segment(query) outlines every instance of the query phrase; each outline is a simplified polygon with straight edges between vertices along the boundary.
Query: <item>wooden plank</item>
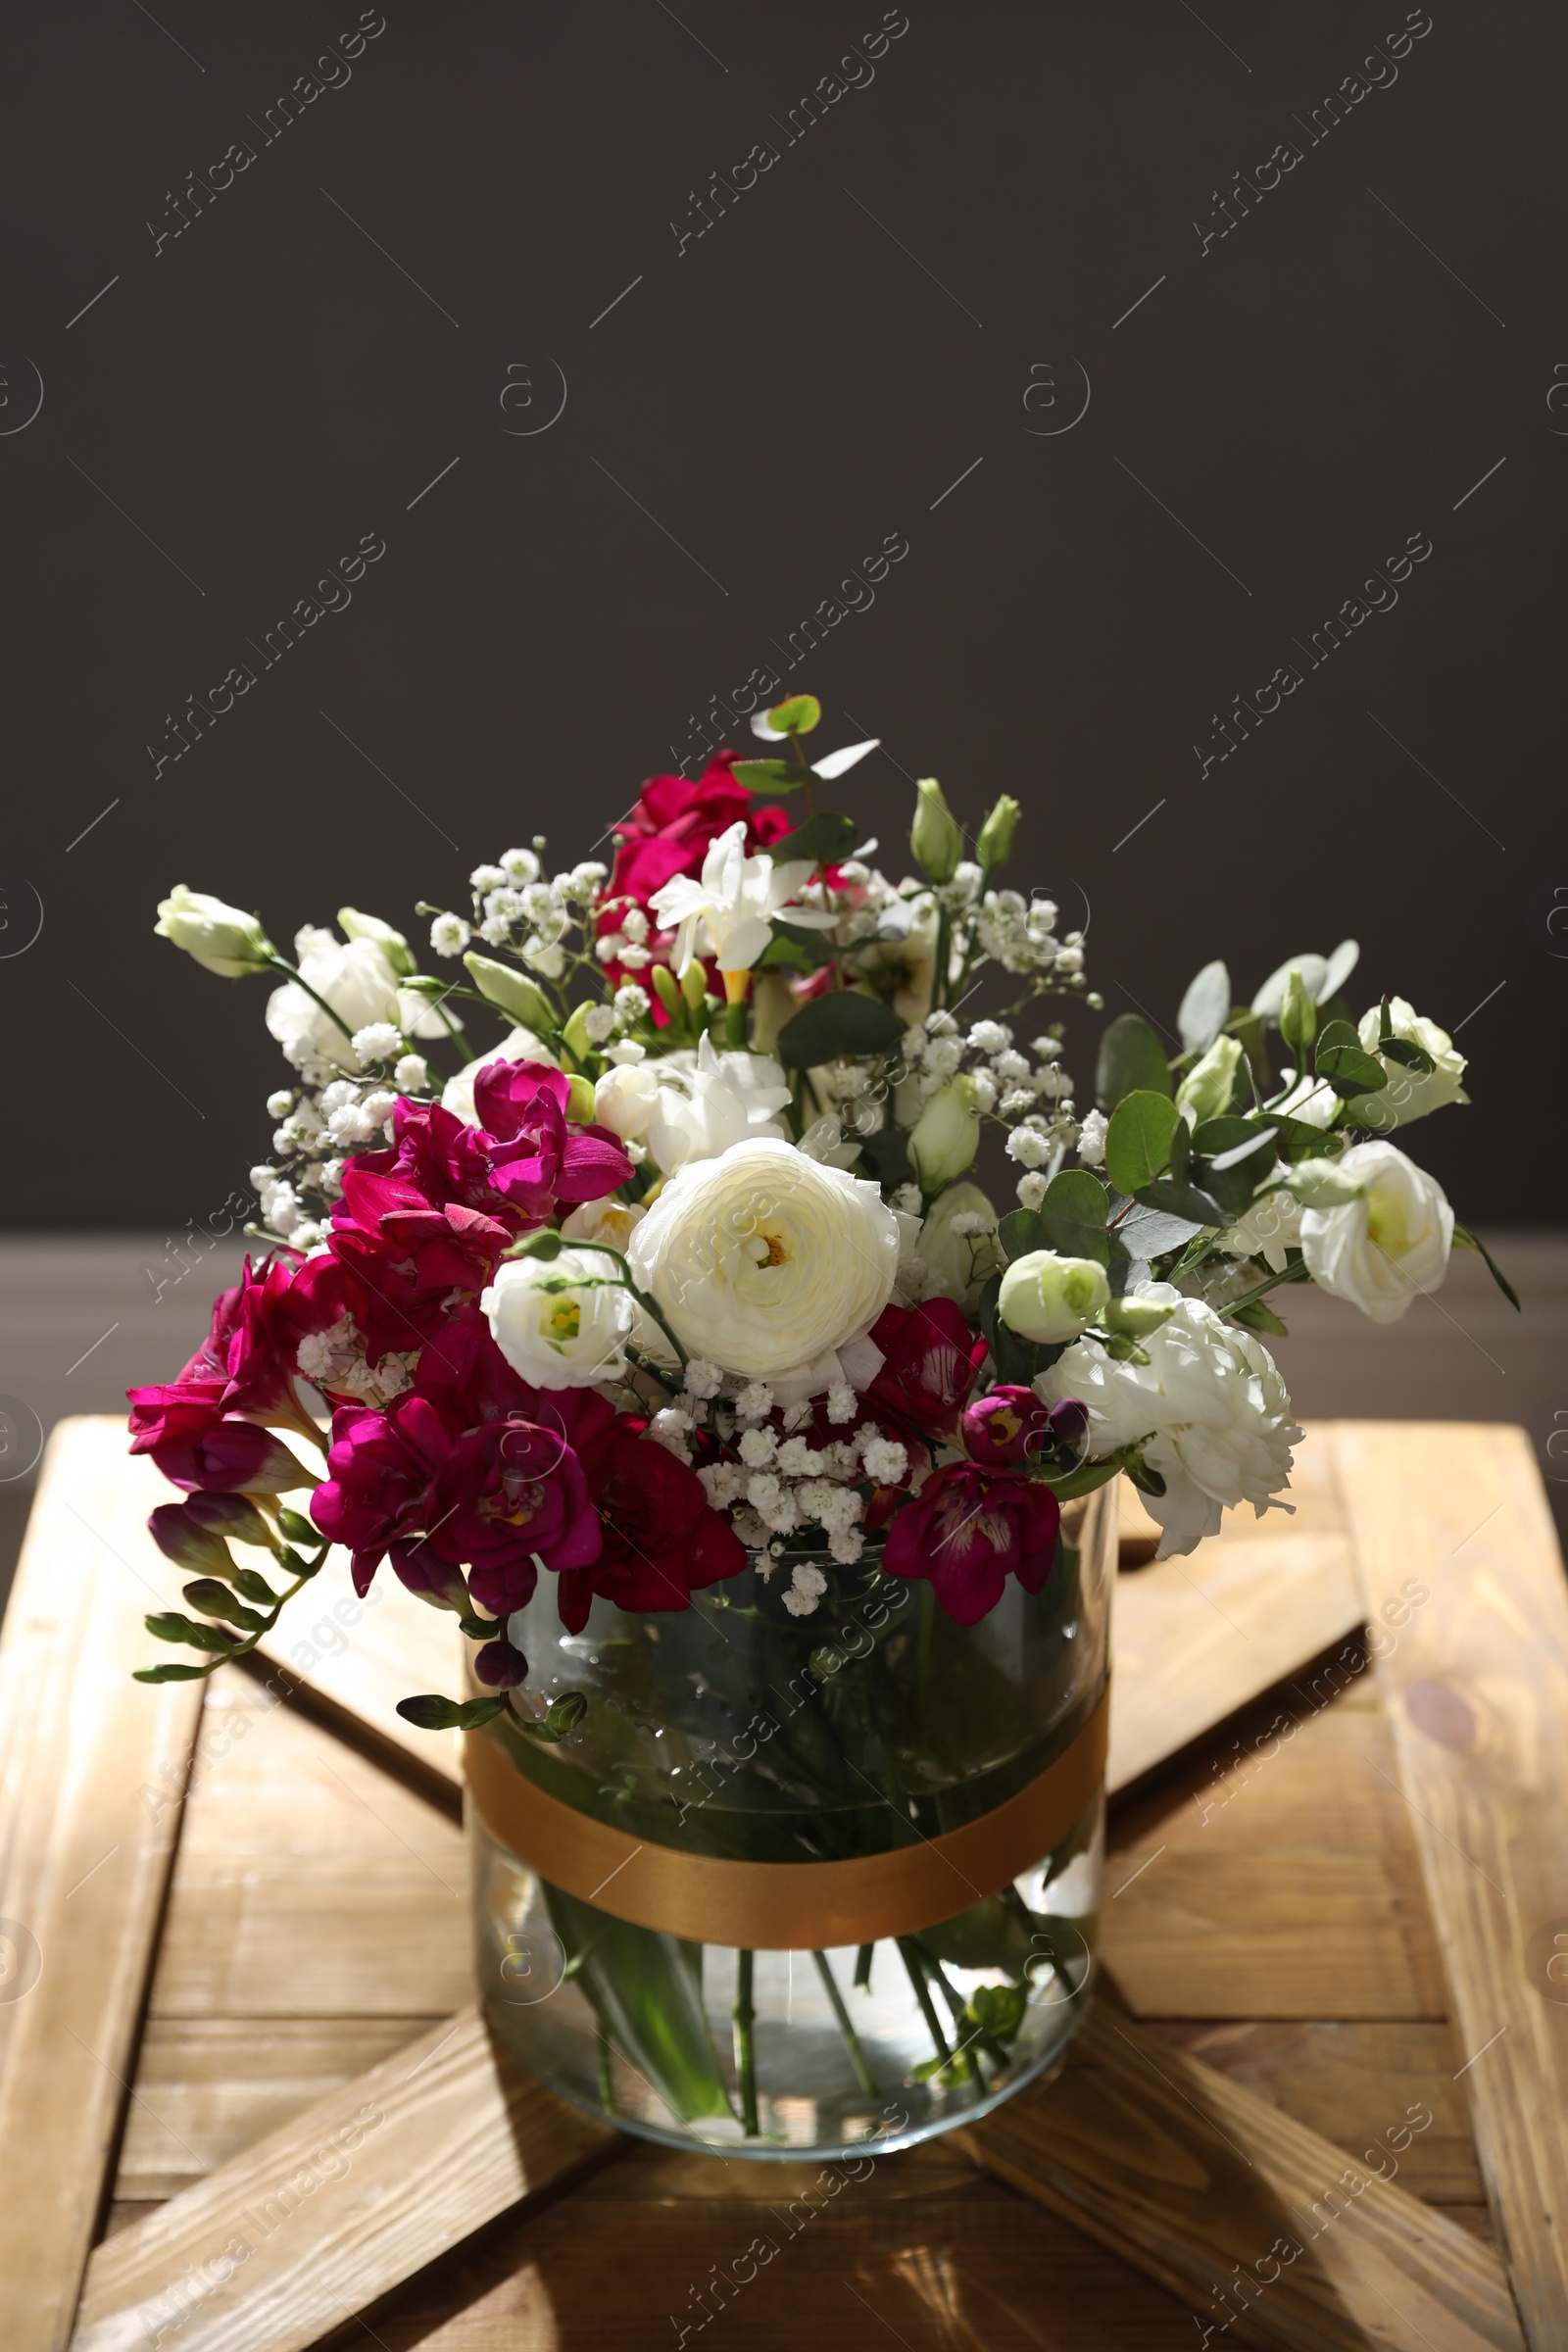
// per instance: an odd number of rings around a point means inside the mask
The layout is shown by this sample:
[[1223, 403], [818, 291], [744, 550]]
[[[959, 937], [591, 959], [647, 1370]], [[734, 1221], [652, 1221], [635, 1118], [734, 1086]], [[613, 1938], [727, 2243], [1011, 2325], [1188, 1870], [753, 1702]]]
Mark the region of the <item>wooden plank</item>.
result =
[[1360, 2352], [1370, 2345], [1435, 2352], [1513, 2351], [1524, 2342], [1498, 2256], [1399, 2187], [1388, 2134], [1410, 2129], [1402, 2114], [1388, 2117], [1377, 2162], [1353, 2159], [1241, 2086], [1156, 2040], [1103, 2002], [1088, 2016], [1055, 2082], [1024, 2092], [961, 2135], [979, 2161], [1190, 2301], [1201, 2328], [1301, 2352]]
[[1141, 2017], [1320, 2019], [1442, 2019], [1447, 2004], [1406, 1808], [1392, 1784], [1395, 1768], [1389, 1729], [1366, 1676], [1351, 1674], [1365, 1653], [1352, 1643], [1322, 1672], [1291, 1682], [1231, 1724], [1223, 1748], [1188, 1758], [1153, 1789], [1111, 1816], [1100, 1946], [1135, 2013]]
[[471, 2009], [439, 2024], [395, 2056], [322, 2098], [199, 2183], [98, 2246], [92, 2257], [72, 2352], [128, 2352], [177, 2328], [182, 2352], [302, 2352], [339, 2320], [350, 2318], [498, 2215], [562, 2183], [623, 2146], [618, 2134], [566, 2107], [498, 2058], [478, 2015]]
[[1112, 1714], [1107, 1787], [1113, 1793], [1206, 1734], [1241, 1707], [1354, 1630], [1362, 1621], [1363, 1601], [1335, 1484], [1329, 1425], [1318, 1425], [1298, 1450], [1292, 1489], [1296, 1517], [1272, 1511], [1259, 1520], [1249, 1511], [1226, 1513], [1221, 1533], [1189, 1557], [1154, 1563], [1119, 1576], [1114, 1598]]
[[160, 1820], [159, 1792], [182, 1788], [203, 1697], [200, 1684], [137, 1685], [129, 1673], [159, 1650], [142, 1626], [143, 1612], [178, 1599], [177, 1579], [146, 1534], [146, 1515], [170, 1491], [149, 1463], [126, 1460], [123, 1425], [78, 1419], [60, 1425], [49, 1446], [0, 1645], [0, 2342], [38, 2352], [66, 2343], [120, 2120], [177, 1830], [177, 1813]]
[[311, 1588], [284, 1614], [274, 1632], [258, 1643], [258, 1656], [285, 1669], [316, 1700], [327, 1718], [355, 1722], [445, 1783], [454, 1793], [462, 1790], [461, 1734], [419, 1731], [396, 1712], [399, 1699], [425, 1692], [462, 1698], [466, 1643], [451, 1613], [430, 1607], [398, 1584], [389, 1566], [383, 1565], [363, 1602], [353, 1590], [347, 1553], [333, 1549]]
[[1388, 1701], [1396, 1778], [1407, 1804], [1442, 1951], [1487, 2196], [1533, 2347], [1560, 2346], [1568, 2301], [1568, 1591], [1542, 1485], [1524, 1430], [1487, 1425], [1341, 1425], [1335, 1436], [1343, 1488], [1365, 1578], [1369, 1618], [1383, 1627], [1376, 1671]]
[[382, 2016], [402, 2018], [447, 2014], [470, 1998], [472, 1969], [467, 1866], [462, 1832], [442, 1809], [235, 1669], [223, 1667], [211, 1683], [210, 1729], [202, 1733], [192, 1797], [154, 1981], [150, 2014], [161, 2019]]

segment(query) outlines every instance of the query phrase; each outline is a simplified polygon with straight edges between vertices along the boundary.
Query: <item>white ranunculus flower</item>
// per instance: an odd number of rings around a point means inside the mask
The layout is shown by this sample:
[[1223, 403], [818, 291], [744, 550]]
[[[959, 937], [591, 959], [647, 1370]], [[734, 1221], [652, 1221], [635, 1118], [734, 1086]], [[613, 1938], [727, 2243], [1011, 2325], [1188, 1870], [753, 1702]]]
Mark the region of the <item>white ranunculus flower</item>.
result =
[[[862, 1339], [892, 1296], [900, 1252], [900, 1223], [875, 1184], [820, 1164], [777, 1139], [740, 1142], [716, 1158], [691, 1162], [670, 1179], [632, 1237], [627, 1255], [635, 1278], [691, 1351], [748, 1378], [766, 1382], [782, 1403], [814, 1395], [846, 1377], [841, 1353]], [[863, 1351], [849, 1368], [860, 1370]]]
[[1453, 1213], [1439, 1184], [1391, 1144], [1374, 1141], [1353, 1146], [1334, 1163], [1333, 1175], [1359, 1188], [1357, 1197], [1343, 1203], [1305, 1209], [1300, 1219], [1300, 1246], [1309, 1272], [1319, 1287], [1357, 1305], [1373, 1322], [1390, 1323], [1403, 1315], [1415, 1296], [1436, 1290], [1446, 1277], [1454, 1225]]
[[[1461, 1084], [1467, 1059], [1455, 1050], [1447, 1033], [1431, 1020], [1417, 1014], [1406, 1000], [1395, 996], [1390, 1002], [1391, 1024], [1395, 1038], [1422, 1048], [1435, 1064], [1433, 1071], [1421, 1074], [1388, 1062], [1389, 1084], [1378, 1093], [1354, 1099], [1354, 1124], [1385, 1134], [1452, 1102], [1469, 1102]], [[1374, 1006], [1364, 1014], [1358, 1028], [1362, 1048], [1376, 1055], [1381, 1032], [1381, 1006]]]
[[442, 1094], [442, 1106], [470, 1126], [477, 1124], [474, 1097], [474, 1081], [481, 1070], [495, 1063], [506, 1061], [535, 1061], [552, 1066], [559, 1066], [556, 1054], [532, 1030], [519, 1025], [513, 1028], [500, 1044], [468, 1063], [446, 1081]]
[[[441, 1019], [417, 994], [401, 990], [382, 945], [369, 937], [341, 942], [330, 929], [306, 926], [295, 937], [295, 959], [302, 978], [315, 995], [291, 980], [274, 991], [267, 1003], [267, 1026], [296, 1068], [318, 1066], [352, 1072], [364, 1066], [350, 1040], [354, 1034], [371, 1025], [390, 1024], [409, 1036], [439, 1037], [446, 1033]], [[323, 1005], [339, 1016], [335, 1022]]]
[[613, 1263], [595, 1249], [564, 1249], [553, 1259], [530, 1256], [503, 1261], [479, 1301], [498, 1348], [520, 1377], [545, 1390], [585, 1386], [621, 1377], [627, 1367], [620, 1349], [638, 1315], [635, 1298], [617, 1276]]
[[1146, 1438], [1144, 1459], [1164, 1478], [1165, 1494], [1144, 1496], [1146, 1507], [1163, 1529], [1159, 1557], [1190, 1553], [1205, 1536], [1219, 1532], [1222, 1507], [1250, 1500], [1259, 1517], [1289, 1483], [1293, 1446], [1302, 1438], [1278, 1370], [1265, 1348], [1249, 1332], [1226, 1324], [1210, 1306], [1160, 1282], [1136, 1285], [1132, 1299], [1172, 1309], [1167, 1320], [1141, 1342], [1148, 1363], [1112, 1359], [1098, 1340], [1084, 1339], [1071, 1346], [1034, 1385], [1048, 1405], [1078, 1397], [1090, 1410], [1089, 1448], [1100, 1455]]
[[790, 1101], [790, 1089], [781, 1066], [771, 1058], [738, 1051], [715, 1052], [710, 1038], [704, 1035], [696, 1055], [670, 1055], [651, 1065], [658, 1080], [643, 1137], [659, 1168], [668, 1176], [694, 1160], [713, 1158], [747, 1138], [786, 1138], [786, 1130], [772, 1114]]
[[155, 935], [169, 938], [208, 970], [224, 977], [239, 977], [265, 968], [273, 951], [258, 918], [229, 906], [210, 894], [194, 892], [181, 883], [160, 904]]
[[[706, 855], [701, 877], [676, 876], [654, 895], [649, 905], [662, 929], [676, 931], [672, 960], [678, 976], [683, 976], [698, 956], [713, 955], [721, 971], [741, 971], [754, 966], [772, 939], [771, 918], [782, 912], [795, 893], [808, 882], [817, 868], [809, 859], [777, 863], [762, 854], [748, 858], [745, 851], [746, 822], [739, 820], [713, 839]], [[816, 910], [788, 907], [789, 920], [809, 927], [832, 927], [839, 917]]]

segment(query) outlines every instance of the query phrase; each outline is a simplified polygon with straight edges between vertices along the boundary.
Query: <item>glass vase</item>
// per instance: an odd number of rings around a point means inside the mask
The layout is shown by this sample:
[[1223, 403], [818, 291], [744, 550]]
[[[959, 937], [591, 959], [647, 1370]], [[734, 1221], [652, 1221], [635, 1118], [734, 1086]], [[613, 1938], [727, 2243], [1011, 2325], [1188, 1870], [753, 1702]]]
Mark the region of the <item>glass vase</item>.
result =
[[[812, 1614], [797, 1617], [783, 1603], [798, 1551], [775, 1563], [764, 1552], [677, 1614], [626, 1615], [601, 1599], [578, 1636], [561, 1629], [550, 1577], [509, 1628], [530, 1670], [509, 1712], [466, 1738], [478, 1977], [486, 2016], [505, 2046], [559, 2095], [646, 2138], [736, 2157], [830, 2157], [865, 2146], [899, 2147], [976, 2118], [1055, 2064], [1081, 2019], [1090, 1990], [1102, 1862], [1108, 1602], [1117, 1550], [1113, 1488], [1065, 1506], [1054, 1566], [1037, 1595], [1008, 1579], [1001, 1602], [974, 1627], [954, 1625], [925, 1583], [885, 1576], [870, 1553], [852, 1570], [819, 1555], [828, 1587]], [[554, 1737], [545, 1710], [574, 1691], [587, 1703], [573, 1729]]]

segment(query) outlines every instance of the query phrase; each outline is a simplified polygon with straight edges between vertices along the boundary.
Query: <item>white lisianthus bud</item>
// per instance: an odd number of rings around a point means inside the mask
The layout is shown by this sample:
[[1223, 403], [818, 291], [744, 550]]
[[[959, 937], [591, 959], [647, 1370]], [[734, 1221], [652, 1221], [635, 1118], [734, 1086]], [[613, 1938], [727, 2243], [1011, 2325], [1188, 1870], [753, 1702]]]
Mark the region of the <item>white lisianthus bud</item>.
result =
[[1351, 1147], [1333, 1167], [1344, 1185], [1356, 1185], [1357, 1197], [1339, 1204], [1307, 1207], [1300, 1220], [1301, 1250], [1310, 1274], [1319, 1287], [1357, 1305], [1375, 1323], [1391, 1323], [1403, 1315], [1416, 1295], [1436, 1290], [1446, 1277], [1454, 1224], [1453, 1212], [1437, 1183], [1390, 1143], [1371, 1142]]
[[953, 1077], [926, 1104], [908, 1139], [909, 1159], [925, 1195], [935, 1195], [966, 1171], [976, 1156], [981, 1129], [974, 1102], [972, 1082], [965, 1073]]
[[1074, 1340], [1109, 1303], [1109, 1287], [1105, 1270], [1093, 1260], [1066, 1257], [1051, 1250], [1037, 1250], [1012, 1261], [1003, 1276], [997, 1307], [1004, 1321], [1022, 1338], [1041, 1344], [1059, 1344]]
[[974, 1183], [960, 1182], [948, 1186], [934, 1204], [920, 1229], [917, 1247], [928, 1272], [921, 1294], [926, 1300], [941, 1295], [969, 1308], [992, 1273], [1000, 1271], [1003, 1261], [996, 1240], [996, 1213], [984, 1193]]
[[339, 926], [349, 940], [369, 939], [379, 946], [394, 973], [402, 979], [416, 971], [416, 960], [405, 936], [383, 920], [346, 906], [338, 910]]
[[273, 951], [259, 920], [210, 895], [191, 891], [181, 883], [160, 904], [155, 935], [169, 938], [205, 968], [222, 977], [237, 977], [268, 968]]
[[1175, 1101], [1194, 1128], [1228, 1111], [1235, 1078], [1243, 1052], [1241, 1040], [1224, 1034], [1214, 1041], [1178, 1086]]
[[616, 1378], [626, 1369], [620, 1348], [638, 1313], [634, 1298], [615, 1277], [612, 1264], [598, 1250], [565, 1249], [552, 1259], [530, 1256], [505, 1261], [498, 1267], [494, 1283], [481, 1294], [480, 1305], [503, 1356], [524, 1379], [541, 1388], [569, 1388]]

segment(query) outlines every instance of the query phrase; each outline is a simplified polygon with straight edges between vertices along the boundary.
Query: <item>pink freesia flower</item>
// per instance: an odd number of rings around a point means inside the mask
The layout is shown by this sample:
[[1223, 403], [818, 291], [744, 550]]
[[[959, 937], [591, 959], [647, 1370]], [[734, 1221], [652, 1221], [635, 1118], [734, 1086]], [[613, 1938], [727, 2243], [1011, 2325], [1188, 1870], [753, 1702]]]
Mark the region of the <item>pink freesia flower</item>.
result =
[[1026, 1387], [1002, 1385], [968, 1406], [961, 1417], [960, 1438], [972, 1460], [991, 1467], [1014, 1466], [1060, 1446], [1070, 1451], [1079, 1446], [1088, 1428], [1088, 1410], [1077, 1399], [1065, 1399], [1054, 1408], [1047, 1406]]
[[269, 1430], [249, 1420], [220, 1419], [204, 1429], [177, 1432], [147, 1447], [158, 1467], [172, 1484], [187, 1491], [204, 1490], [231, 1494], [274, 1494], [316, 1484], [312, 1475]]
[[1047, 1486], [960, 1462], [940, 1470], [926, 1483], [919, 1496], [905, 1504], [891, 1523], [883, 1564], [887, 1573], [930, 1582], [945, 1612], [958, 1625], [976, 1623], [1000, 1602], [1010, 1572], [1029, 1592], [1040, 1592], [1052, 1568], [1059, 1521], [1057, 1498]]
[[463, 1436], [446, 1458], [430, 1493], [428, 1545], [449, 1560], [469, 1564], [469, 1588], [481, 1607], [500, 1618], [526, 1604], [537, 1583], [535, 1556], [548, 1568], [561, 1571], [588, 1568], [599, 1558], [603, 1532], [576, 1450], [555, 1429], [521, 1419], [486, 1423]]
[[330, 1249], [377, 1304], [384, 1328], [401, 1325], [405, 1336], [395, 1344], [408, 1348], [439, 1328], [453, 1292], [477, 1294], [490, 1279], [513, 1235], [512, 1226], [458, 1202], [434, 1206], [414, 1182], [367, 1164], [392, 1155], [378, 1152], [349, 1159], [344, 1168], [342, 1198], [334, 1204]]
[[460, 1436], [460, 1424], [428, 1396], [409, 1392], [383, 1410], [362, 1405], [342, 1407], [334, 1416], [327, 1478], [311, 1496], [311, 1516], [323, 1536], [351, 1550], [353, 1582], [363, 1597], [382, 1557], [393, 1544], [422, 1536], [426, 1525], [426, 1503], [434, 1476]]
[[907, 1310], [889, 1305], [869, 1334], [887, 1360], [865, 1393], [867, 1399], [927, 1438], [955, 1438], [962, 1411], [987, 1351], [986, 1341], [973, 1335], [958, 1304], [949, 1298], [936, 1298]]
[[562, 1623], [571, 1634], [583, 1630], [595, 1595], [604, 1595], [626, 1611], [670, 1611], [688, 1608], [692, 1592], [740, 1573], [747, 1551], [726, 1519], [713, 1510], [695, 1472], [659, 1444], [644, 1437], [642, 1421], [619, 1417], [594, 1437], [578, 1436], [583, 1465], [603, 1525], [603, 1548], [595, 1564], [563, 1572], [557, 1597]]
[[309, 1425], [293, 1390], [297, 1334], [286, 1310], [300, 1262], [291, 1253], [277, 1252], [257, 1273], [247, 1256], [240, 1284], [216, 1298], [208, 1334], [175, 1382], [128, 1390], [132, 1453], [155, 1451], [176, 1434], [195, 1434], [229, 1416], [303, 1432]]

